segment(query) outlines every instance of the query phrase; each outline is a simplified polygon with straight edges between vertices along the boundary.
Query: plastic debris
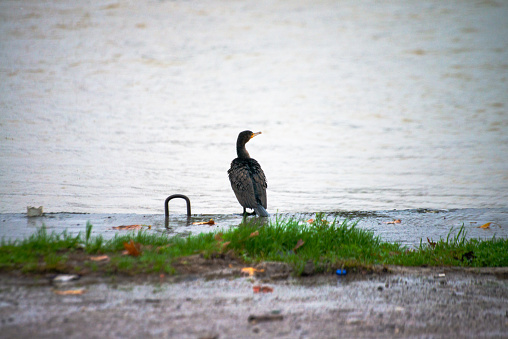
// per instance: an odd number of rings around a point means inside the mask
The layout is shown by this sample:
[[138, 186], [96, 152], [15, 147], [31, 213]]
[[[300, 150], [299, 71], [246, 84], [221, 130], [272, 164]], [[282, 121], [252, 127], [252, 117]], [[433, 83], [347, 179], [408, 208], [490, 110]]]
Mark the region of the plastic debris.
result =
[[27, 206], [27, 216], [30, 217], [39, 217], [43, 215], [43, 206], [39, 206], [38, 208], [30, 206]]
[[337, 269], [336, 274], [340, 276], [342, 275], [346, 275], [347, 274], [346, 269]]
[[56, 276], [52, 279], [53, 282], [60, 283], [64, 283], [69, 282], [75, 280], [77, 280], [81, 277], [78, 275], [71, 275], [65, 274], [61, 274]]

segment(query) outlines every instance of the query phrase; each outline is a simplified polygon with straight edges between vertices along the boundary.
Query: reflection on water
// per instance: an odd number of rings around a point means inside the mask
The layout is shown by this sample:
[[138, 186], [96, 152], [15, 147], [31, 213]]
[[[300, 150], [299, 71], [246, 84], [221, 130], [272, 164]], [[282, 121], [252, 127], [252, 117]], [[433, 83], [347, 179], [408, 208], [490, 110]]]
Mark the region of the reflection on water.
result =
[[[247, 144], [250, 154], [260, 162], [268, 178], [268, 212], [289, 212], [423, 208], [508, 208], [508, 19], [508, 3], [462, 1], [450, 4], [439, 1], [389, 3], [345, 1], [299, 1], [284, 2], [156, 1], [115, 3], [62, 1], [56, 2], [1, 1], [0, 7], [0, 212], [23, 212], [27, 205], [44, 206], [44, 211], [143, 213], [162, 213], [164, 198], [178, 192], [190, 196], [194, 213], [241, 213], [225, 172], [235, 155], [236, 135], [243, 130], [263, 131], [263, 135]], [[184, 202], [175, 203], [174, 209], [185, 211]]]

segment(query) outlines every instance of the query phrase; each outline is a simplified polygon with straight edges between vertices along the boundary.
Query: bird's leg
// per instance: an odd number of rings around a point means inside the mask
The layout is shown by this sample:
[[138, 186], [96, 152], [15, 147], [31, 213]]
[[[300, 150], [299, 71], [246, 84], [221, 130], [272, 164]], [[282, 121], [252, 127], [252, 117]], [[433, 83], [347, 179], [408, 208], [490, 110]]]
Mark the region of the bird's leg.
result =
[[250, 213], [247, 212], [245, 207], [243, 207], [243, 214], [244, 218], [246, 216], [250, 216], [255, 215], [255, 211], [254, 211]]

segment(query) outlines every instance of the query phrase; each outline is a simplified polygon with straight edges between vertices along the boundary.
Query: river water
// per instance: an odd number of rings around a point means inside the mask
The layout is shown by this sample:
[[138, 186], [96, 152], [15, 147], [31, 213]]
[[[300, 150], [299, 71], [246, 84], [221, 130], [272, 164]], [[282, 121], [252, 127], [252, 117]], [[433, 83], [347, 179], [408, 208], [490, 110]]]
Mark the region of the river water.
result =
[[[260, 161], [268, 180], [268, 211], [286, 213], [325, 211], [427, 209], [494, 209], [507, 216], [508, 199], [508, 2], [498, 1], [246, 1], [18, 1], [0, 1], [0, 213], [23, 213], [27, 205], [44, 206], [44, 212], [117, 213], [162, 214], [164, 198], [176, 192], [190, 196], [194, 213], [229, 214], [242, 212], [225, 173], [235, 155], [235, 139], [241, 130], [263, 131], [246, 146], [252, 157]], [[184, 202], [171, 202], [178, 213], [184, 213]]]

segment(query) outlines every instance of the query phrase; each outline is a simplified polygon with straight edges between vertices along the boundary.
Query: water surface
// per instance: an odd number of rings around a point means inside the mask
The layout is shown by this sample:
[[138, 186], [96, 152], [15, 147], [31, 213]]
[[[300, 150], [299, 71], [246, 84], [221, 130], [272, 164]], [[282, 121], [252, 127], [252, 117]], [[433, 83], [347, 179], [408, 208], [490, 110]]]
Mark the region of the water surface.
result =
[[241, 212], [225, 173], [235, 155], [235, 143], [238, 132], [247, 129], [264, 133], [247, 144], [250, 154], [261, 163], [268, 179], [268, 211], [285, 213], [319, 211], [478, 208], [508, 208], [508, 2], [485, 1], [399, 1], [378, 2], [296, 1], [130, 1], [112, 2], [58, 1], [54, 2], [2, 1], [0, 7], [0, 213], [23, 213], [28, 205], [43, 206], [46, 212], [127, 213], [162, 213], [164, 197], [178, 192], [191, 197], [194, 213], [228, 214]]

